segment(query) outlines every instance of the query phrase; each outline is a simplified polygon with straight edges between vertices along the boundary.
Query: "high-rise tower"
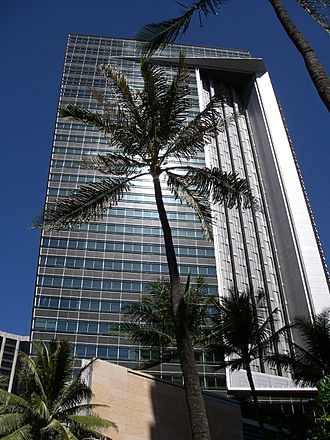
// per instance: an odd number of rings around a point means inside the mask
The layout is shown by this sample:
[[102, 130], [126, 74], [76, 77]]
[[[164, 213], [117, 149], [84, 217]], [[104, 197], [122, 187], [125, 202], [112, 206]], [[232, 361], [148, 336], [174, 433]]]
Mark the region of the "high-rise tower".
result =
[[4, 332], [0, 330], [0, 376], [3, 380], [0, 383], [0, 389], [2, 388], [10, 392], [16, 392], [16, 388], [18, 380], [18, 372], [20, 367], [19, 356], [19, 352], [29, 353], [30, 339], [28, 336], [22, 336]]
[[[273, 332], [297, 315], [311, 315], [330, 305], [326, 268], [309, 205], [295, 157], [269, 78], [262, 61], [251, 57], [244, 51], [173, 45], [154, 58], [170, 74], [175, 68], [180, 50], [184, 50], [190, 71], [191, 116], [203, 109], [218, 88], [227, 97], [217, 110], [227, 121], [217, 138], [195, 160], [199, 165], [218, 166], [227, 171], [233, 171], [247, 179], [260, 205], [258, 210], [228, 209], [222, 206], [214, 207], [214, 243], [204, 240], [198, 221], [190, 208], [180, 204], [167, 193], [165, 197], [168, 213], [176, 243], [181, 275], [204, 275], [208, 284], [210, 294], [223, 296], [232, 287], [257, 291], [261, 289], [266, 293], [266, 314], [278, 307], [277, 319], [273, 324]], [[111, 329], [117, 329], [122, 319], [122, 309], [128, 302], [140, 300], [148, 282], [168, 274], [161, 231], [150, 182], [142, 179], [129, 194], [101, 220], [68, 230], [42, 233], [32, 326], [32, 339], [66, 337], [73, 343], [76, 359], [98, 357], [130, 366], [151, 357], [149, 348], [133, 346]], [[59, 105], [75, 104], [93, 110], [99, 107], [91, 89], [107, 90], [105, 80], [98, 72], [97, 64], [110, 64], [126, 75], [132, 85], [139, 88], [142, 84], [138, 60], [137, 43], [133, 40], [77, 35], [70, 35], [67, 46]], [[57, 118], [47, 190], [47, 201], [67, 195], [79, 184], [100, 179], [99, 175], [81, 167], [79, 161], [83, 154], [103, 154], [107, 147], [105, 139], [94, 128]], [[215, 358], [202, 353], [198, 358], [204, 388], [224, 387], [226, 375], [214, 371]], [[257, 361], [253, 367], [259, 380], [270, 385], [279, 372]], [[180, 382], [180, 372], [175, 364], [159, 366], [157, 374]], [[229, 387], [246, 386], [239, 375], [226, 380]]]

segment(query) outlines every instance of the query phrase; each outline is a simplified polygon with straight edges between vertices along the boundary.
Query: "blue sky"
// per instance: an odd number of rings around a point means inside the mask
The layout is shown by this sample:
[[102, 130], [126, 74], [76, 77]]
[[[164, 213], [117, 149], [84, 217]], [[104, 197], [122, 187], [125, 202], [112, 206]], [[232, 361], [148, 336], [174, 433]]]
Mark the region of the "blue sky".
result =
[[[178, 14], [182, 8], [172, 0], [128, 0], [122, 3], [109, 0], [30, 0], [2, 0], [0, 8], [1, 54], [0, 84], [1, 90], [1, 158], [0, 162], [1, 196], [0, 234], [1, 282], [0, 330], [22, 334], [29, 334], [40, 233], [28, 226], [42, 209], [44, 199], [51, 147], [67, 34], [74, 33], [133, 38], [136, 31], [145, 23], [169, 18]], [[200, 29], [198, 19], [193, 22], [182, 42], [188, 43], [250, 50], [254, 56], [263, 58], [268, 68], [277, 94], [283, 108], [311, 202], [325, 253], [328, 259], [330, 255], [329, 207], [329, 115], [319, 98], [307, 74], [302, 60], [280, 26], [267, 0], [231, 0]], [[330, 71], [329, 38], [292, 0], [285, 0], [291, 16], [312, 44], [328, 72]]]

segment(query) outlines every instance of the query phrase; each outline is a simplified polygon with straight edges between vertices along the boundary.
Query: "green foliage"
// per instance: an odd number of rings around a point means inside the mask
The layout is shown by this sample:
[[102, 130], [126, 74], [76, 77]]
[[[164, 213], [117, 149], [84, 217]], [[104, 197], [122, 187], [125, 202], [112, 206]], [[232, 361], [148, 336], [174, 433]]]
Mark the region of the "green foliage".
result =
[[4, 440], [82, 440], [87, 438], [102, 439], [109, 439], [101, 432], [109, 428], [117, 429], [114, 423], [97, 417], [92, 411], [99, 406], [89, 403], [92, 396], [90, 388], [78, 378], [72, 379], [73, 362], [68, 341], [53, 341], [47, 344], [43, 343], [35, 343], [35, 358], [30, 358], [25, 353], [21, 353], [22, 367], [17, 396], [0, 389], [0, 438]]
[[185, 7], [185, 11], [181, 16], [157, 23], [147, 24], [137, 33], [136, 38], [144, 42], [148, 42], [142, 45], [142, 53], [147, 56], [151, 56], [157, 49], [163, 49], [167, 44], [174, 43], [178, 37], [182, 36], [187, 30], [193, 15], [197, 12], [201, 21], [203, 15], [206, 19], [210, 13], [211, 14], [215, 15], [218, 7], [226, 2], [226, 0], [198, 0], [193, 3], [191, 7]]
[[328, 375], [318, 383], [318, 387], [319, 393], [316, 399], [317, 413], [317, 420], [315, 426], [312, 430], [309, 440], [326, 440], [330, 438], [330, 377]]
[[283, 354], [272, 357], [273, 362], [280, 364], [283, 368], [291, 372], [295, 381], [310, 385], [315, 385], [326, 376], [330, 376], [330, 309], [326, 309], [315, 317], [312, 321], [302, 318], [297, 318], [291, 326], [282, 330], [283, 333], [293, 329], [297, 332], [303, 341], [303, 346], [293, 342], [294, 354]]
[[271, 327], [271, 323], [275, 319], [276, 309], [269, 314], [265, 301], [265, 294], [260, 291], [256, 299], [249, 290], [241, 292], [235, 289], [231, 289], [227, 297], [222, 298], [218, 301], [214, 301], [215, 313], [211, 315], [213, 325], [208, 344], [212, 349], [216, 348], [222, 351], [226, 356], [232, 357], [226, 360], [225, 364], [234, 370], [248, 367], [252, 361], [257, 359], [268, 352], [273, 343]]
[[[131, 304], [125, 310], [126, 319], [121, 329], [126, 337], [135, 343], [150, 347], [156, 350], [152, 350], [154, 357], [148, 362], [143, 363], [139, 368], [148, 368], [154, 365], [172, 360], [177, 357], [175, 329], [171, 301], [171, 290], [169, 280], [163, 279], [149, 283], [148, 294], [143, 297], [142, 301]], [[206, 326], [208, 322], [209, 310], [211, 303], [211, 297], [207, 295], [207, 285], [202, 277], [198, 277], [193, 285], [190, 281], [189, 275], [186, 285], [182, 286], [183, 294], [183, 305], [185, 309], [185, 314], [193, 345], [199, 348], [205, 335]]]
[[0, 389], [3, 388], [3, 389], [7, 389], [8, 383], [8, 379], [7, 377], [0, 374]]

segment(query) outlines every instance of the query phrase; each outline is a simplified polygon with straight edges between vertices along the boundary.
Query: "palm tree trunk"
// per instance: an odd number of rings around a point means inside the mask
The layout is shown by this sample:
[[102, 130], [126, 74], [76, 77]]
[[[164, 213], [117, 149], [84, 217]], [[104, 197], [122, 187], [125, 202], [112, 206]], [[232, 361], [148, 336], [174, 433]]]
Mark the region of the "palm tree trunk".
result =
[[311, 45], [299, 31], [290, 18], [281, 1], [282, 0], [269, 0], [278, 18], [287, 34], [304, 59], [306, 67], [320, 97], [330, 112], [330, 80], [324, 68], [315, 53]]
[[159, 216], [163, 232], [166, 254], [170, 277], [172, 306], [174, 318], [176, 336], [178, 353], [183, 374], [187, 405], [189, 414], [193, 440], [210, 440], [210, 436], [208, 422], [202, 392], [199, 381], [198, 373], [193, 350], [190, 333], [186, 323], [185, 314], [185, 307], [182, 294], [178, 267], [172, 235], [163, 200], [161, 186], [158, 175], [153, 177], [155, 196]]
[[259, 402], [258, 399], [254, 384], [251, 368], [249, 363], [248, 362], [245, 366], [246, 371], [248, 380], [250, 387], [253, 400], [255, 407], [256, 415], [260, 428], [262, 436], [262, 438], [266, 439], [265, 430], [262, 420], [260, 412]]

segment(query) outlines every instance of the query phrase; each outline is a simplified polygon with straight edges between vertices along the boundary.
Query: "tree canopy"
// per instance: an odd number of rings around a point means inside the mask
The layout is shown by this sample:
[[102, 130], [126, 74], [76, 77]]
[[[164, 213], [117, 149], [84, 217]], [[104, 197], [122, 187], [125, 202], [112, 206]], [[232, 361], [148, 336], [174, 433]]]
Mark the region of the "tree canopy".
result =
[[99, 405], [90, 403], [92, 395], [91, 389], [78, 377], [73, 379], [73, 362], [68, 341], [37, 342], [34, 343], [35, 354], [33, 358], [23, 353], [21, 354], [22, 366], [17, 396], [0, 389], [0, 439], [5, 440], [82, 440], [88, 438], [104, 440], [110, 439], [104, 432], [111, 428], [116, 429], [116, 425], [110, 421], [97, 417], [94, 412]]

